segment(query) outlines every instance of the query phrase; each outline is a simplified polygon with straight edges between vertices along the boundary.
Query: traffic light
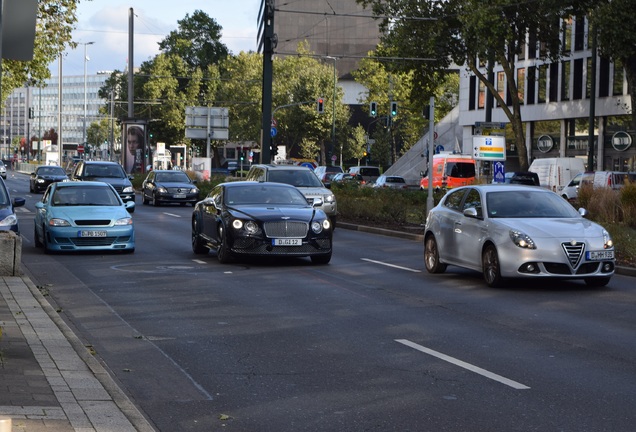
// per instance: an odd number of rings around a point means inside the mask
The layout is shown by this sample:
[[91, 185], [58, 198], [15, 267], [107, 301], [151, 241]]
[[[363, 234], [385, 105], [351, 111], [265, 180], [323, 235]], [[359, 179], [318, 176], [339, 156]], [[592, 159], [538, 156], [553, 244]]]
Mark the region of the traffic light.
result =
[[244, 161], [245, 157], [244, 151], [243, 147], [240, 147], [239, 152], [239, 157], [241, 161]]
[[28, 110], [28, 118], [30, 119], [34, 119], [34, 108], [30, 107]]
[[324, 98], [321, 97], [317, 99], [317, 112], [320, 113], [324, 113]]
[[278, 153], [278, 145], [272, 145], [270, 149], [271, 149], [271, 154], [272, 156], [276, 156]]
[[376, 117], [377, 115], [377, 103], [375, 102], [370, 102], [370, 116], [372, 117]]
[[391, 116], [394, 117], [397, 115], [398, 110], [398, 106], [397, 102], [391, 102]]

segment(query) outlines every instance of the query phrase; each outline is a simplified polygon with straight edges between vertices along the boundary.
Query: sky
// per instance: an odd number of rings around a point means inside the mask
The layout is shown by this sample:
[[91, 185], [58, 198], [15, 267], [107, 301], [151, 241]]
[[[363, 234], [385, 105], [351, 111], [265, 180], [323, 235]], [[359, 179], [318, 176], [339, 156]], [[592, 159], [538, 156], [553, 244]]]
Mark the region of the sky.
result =
[[[256, 50], [257, 19], [261, 0], [130, 0], [126, 3], [115, 0], [80, 0], [77, 12], [76, 29], [73, 34], [73, 40], [79, 44], [76, 49], [66, 51], [62, 61], [62, 75], [84, 75], [84, 49], [87, 55], [86, 72], [90, 75], [100, 71], [125, 70], [128, 62], [128, 41], [130, 9], [133, 8], [134, 46], [133, 55], [135, 67], [158, 54], [158, 43], [178, 27], [177, 21], [185, 18], [186, 14], [192, 15], [196, 10], [201, 10], [216, 21], [222, 28], [222, 41], [232, 53], [237, 54], [242, 51]], [[59, 71], [59, 62], [53, 62], [50, 66], [52, 75], [57, 76]], [[94, 43], [85, 46], [89, 41]]]

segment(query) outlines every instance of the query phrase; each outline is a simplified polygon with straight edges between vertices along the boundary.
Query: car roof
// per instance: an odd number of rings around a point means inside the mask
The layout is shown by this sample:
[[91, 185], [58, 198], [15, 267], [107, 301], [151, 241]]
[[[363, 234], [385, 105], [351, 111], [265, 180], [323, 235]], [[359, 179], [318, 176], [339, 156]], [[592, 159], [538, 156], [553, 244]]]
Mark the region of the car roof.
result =
[[57, 188], [64, 187], [62, 188], [71, 187], [94, 186], [104, 187], [108, 187], [111, 188], [109, 184], [105, 182], [93, 181], [74, 181], [70, 182], [59, 182], [55, 183]]
[[259, 167], [266, 168], [270, 170], [307, 170], [312, 171], [314, 170], [309, 168], [309, 167], [297, 165], [287, 165], [267, 164], [259, 164], [255, 165], [251, 165], [254, 166]]
[[555, 193], [548, 189], [540, 187], [521, 184], [495, 183], [495, 184], [490, 183], [488, 184], [480, 184], [468, 185], [454, 188], [449, 191], [450, 192], [460, 189], [468, 189], [472, 188], [477, 189], [481, 191], [487, 192], [498, 191], [517, 191], [522, 190], [538, 192], [545, 193]]
[[239, 187], [252, 186], [265, 185], [273, 187], [290, 188], [297, 189], [295, 186], [284, 183], [272, 182], [245, 181], [244, 181], [234, 181], [230, 182], [227, 182], [219, 184], [227, 188], [232, 188]]
[[87, 160], [83, 161], [85, 164], [98, 165], [120, 165], [119, 163], [110, 161], [85, 161]]

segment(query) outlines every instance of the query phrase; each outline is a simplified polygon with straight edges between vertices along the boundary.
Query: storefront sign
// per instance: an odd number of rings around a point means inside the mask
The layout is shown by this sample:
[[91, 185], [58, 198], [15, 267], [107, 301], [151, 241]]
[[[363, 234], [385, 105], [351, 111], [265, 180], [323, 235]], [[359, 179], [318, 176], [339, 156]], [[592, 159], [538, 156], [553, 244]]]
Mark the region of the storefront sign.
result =
[[623, 131], [619, 131], [614, 134], [611, 141], [613, 148], [618, 151], [625, 151], [631, 146], [632, 142], [632, 137], [627, 132]]
[[554, 142], [551, 136], [547, 135], [541, 135], [537, 140], [537, 148], [540, 152], [545, 153], [546, 153], [552, 150], [554, 145]]

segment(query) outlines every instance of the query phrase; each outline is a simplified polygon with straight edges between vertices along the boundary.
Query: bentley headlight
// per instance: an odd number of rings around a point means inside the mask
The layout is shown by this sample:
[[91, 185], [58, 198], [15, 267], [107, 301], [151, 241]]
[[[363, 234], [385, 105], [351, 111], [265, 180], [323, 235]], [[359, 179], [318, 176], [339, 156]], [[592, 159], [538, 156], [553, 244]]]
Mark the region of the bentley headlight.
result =
[[48, 225], [51, 226], [58, 227], [71, 226], [69, 222], [66, 220], [58, 218], [52, 218], [51, 220], [50, 218]]
[[128, 186], [123, 189], [123, 193], [133, 193], [134, 191], [133, 187], [132, 186]]
[[232, 227], [238, 230], [242, 228], [243, 227], [243, 223], [241, 220], [237, 219], [236, 219], [232, 221]]
[[121, 218], [116, 220], [114, 225], [117, 226], [133, 225], [133, 221], [131, 217], [124, 217], [126, 218]]
[[320, 234], [318, 233], [322, 232], [323, 227], [320, 221], [314, 221], [311, 223], [311, 227], [312, 231], [316, 234]]
[[250, 234], [254, 234], [258, 232], [259, 228], [257, 223], [253, 221], [247, 221], [244, 225], [246, 231]]
[[327, 230], [331, 228], [331, 223], [329, 219], [325, 219], [324, 221], [323, 219], [322, 225], [324, 230]]
[[521, 248], [530, 249], [536, 249], [536, 246], [533, 240], [526, 234], [520, 231], [516, 230], [510, 230], [509, 234], [511, 238], [515, 245]]
[[603, 230], [603, 236], [604, 244], [604, 248], [607, 249], [613, 248], [613, 241], [611, 238], [610, 234], [605, 230]]

